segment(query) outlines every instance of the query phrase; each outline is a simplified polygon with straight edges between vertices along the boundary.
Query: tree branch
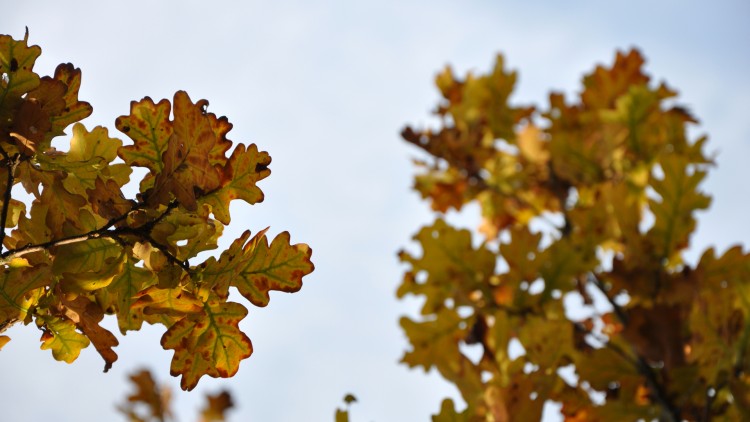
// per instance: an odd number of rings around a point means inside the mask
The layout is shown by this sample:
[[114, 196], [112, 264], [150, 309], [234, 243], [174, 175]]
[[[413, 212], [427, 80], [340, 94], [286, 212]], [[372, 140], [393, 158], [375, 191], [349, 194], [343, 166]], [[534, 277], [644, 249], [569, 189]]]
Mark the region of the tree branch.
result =
[[[679, 422], [682, 420], [679, 408], [674, 405], [668, 397], [666, 390], [656, 377], [651, 367], [643, 356], [636, 351], [634, 346], [630, 345], [637, 360], [631, 362], [637, 370], [645, 379], [649, 389], [652, 393], [654, 399], [662, 408], [668, 420], [672, 422]], [[589, 273], [589, 279], [600, 291], [606, 298], [613, 308], [616, 315], [624, 326], [628, 325], [629, 318], [621, 306], [617, 304], [614, 300], [608, 293], [604, 285], [594, 273]], [[608, 341], [604, 344], [610, 348], [615, 345]]]
[[5, 230], [9, 209], [10, 207], [11, 195], [14, 182], [15, 172], [18, 165], [20, 163], [19, 154], [15, 154], [14, 156], [10, 157], [6, 151], [0, 145], [0, 156], [1, 154], [7, 170], [7, 174], [6, 187], [3, 195], [2, 210], [0, 210], [0, 251], [2, 251], [5, 237]]
[[172, 201], [167, 207], [165, 211], [156, 218], [137, 228], [127, 227], [119, 227], [112, 229], [117, 223], [125, 219], [131, 212], [143, 207], [144, 203], [139, 203], [134, 206], [127, 212], [122, 215], [109, 220], [105, 225], [98, 229], [78, 235], [70, 236], [37, 244], [31, 244], [15, 249], [6, 251], [0, 254], [0, 265], [4, 264], [15, 258], [31, 253], [43, 251], [56, 246], [61, 246], [93, 239], [104, 238], [110, 238], [122, 244], [123, 242], [122, 235], [131, 235], [143, 240], [147, 241], [161, 251], [170, 262], [179, 266], [184, 270], [189, 273], [191, 272], [189, 262], [180, 260], [171, 253], [166, 245], [163, 245], [152, 238], [151, 232], [156, 224], [166, 218], [171, 211], [179, 206], [178, 201]]

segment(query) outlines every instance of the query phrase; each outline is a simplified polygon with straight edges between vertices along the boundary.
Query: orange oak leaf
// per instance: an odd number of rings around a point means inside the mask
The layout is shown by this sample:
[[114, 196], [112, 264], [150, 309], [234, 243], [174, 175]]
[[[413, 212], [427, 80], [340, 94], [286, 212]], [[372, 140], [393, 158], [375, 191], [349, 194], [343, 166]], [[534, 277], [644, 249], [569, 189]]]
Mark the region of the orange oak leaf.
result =
[[124, 406], [118, 407], [120, 411], [129, 417], [131, 421], [140, 421], [151, 420], [139, 415], [137, 411], [136, 404], [143, 404], [148, 409], [150, 416], [156, 420], [163, 421], [171, 419], [172, 413], [170, 409], [171, 394], [168, 388], [157, 385], [149, 370], [142, 370], [129, 376], [136, 389], [135, 393], [132, 394], [127, 397], [128, 402]]
[[216, 422], [225, 421], [226, 417], [225, 413], [234, 406], [230, 393], [226, 391], [223, 391], [214, 395], [206, 395], [207, 402], [205, 406], [201, 411], [201, 422]]
[[151, 191], [146, 193], [151, 203], [166, 204], [171, 200], [170, 193], [188, 210], [193, 211], [197, 209], [196, 196], [200, 196], [219, 187], [221, 183], [220, 178], [219, 166], [211, 164], [209, 157], [216, 144], [216, 137], [207, 118], [203, 112], [208, 103], [205, 99], [193, 104], [185, 91], [178, 91], [174, 98], [174, 113], [173, 132], [168, 140], [166, 149], [161, 157], [164, 164], [162, 171], [157, 174]]
[[65, 128], [71, 124], [79, 121], [87, 117], [93, 112], [93, 108], [89, 103], [77, 100], [81, 82], [81, 70], [75, 67], [70, 63], [64, 64], [59, 64], [55, 70], [54, 79], [61, 82], [66, 85], [66, 90], [62, 98], [64, 102], [64, 108], [58, 113], [51, 116], [51, 126], [50, 135], [55, 136], [62, 135]]
[[72, 320], [81, 331], [91, 342], [105, 361], [104, 372], [107, 372], [118, 358], [117, 354], [112, 349], [119, 344], [115, 336], [109, 331], [99, 325], [104, 315], [103, 311], [99, 305], [91, 301], [84, 296], [79, 296], [72, 300], [67, 300], [64, 296], [60, 299], [66, 310], [66, 316]]

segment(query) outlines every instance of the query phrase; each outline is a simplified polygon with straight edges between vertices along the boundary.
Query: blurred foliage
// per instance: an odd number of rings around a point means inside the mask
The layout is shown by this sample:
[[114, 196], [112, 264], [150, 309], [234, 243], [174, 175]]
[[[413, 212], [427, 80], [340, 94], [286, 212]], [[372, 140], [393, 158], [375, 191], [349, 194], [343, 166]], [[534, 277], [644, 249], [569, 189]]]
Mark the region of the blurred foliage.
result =
[[702, 151], [707, 138], [689, 139], [688, 127], [697, 120], [674, 100], [676, 92], [665, 84], [654, 85], [643, 71], [644, 58], [637, 50], [617, 54], [612, 66], [598, 66], [583, 78], [582, 92], [572, 100], [553, 92], [545, 109], [510, 104], [518, 74], [506, 70], [502, 56], [489, 73], [458, 78], [448, 67], [436, 77], [442, 98], [435, 112], [441, 123], [438, 129], [403, 129], [403, 138], [427, 154], [418, 161], [414, 188], [439, 214], [475, 203], [481, 210], [480, 238], [439, 218], [416, 233], [417, 252], [402, 251], [399, 256], [408, 267], [397, 294], [423, 299], [420, 318], [400, 320], [411, 346], [401, 360], [409, 366], [436, 370], [458, 389], [467, 406], [460, 408], [451, 400], [444, 400], [434, 421], [539, 421], [546, 401], [557, 402], [566, 421], [658, 420], [671, 421], [750, 420], [750, 361], [747, 348], [750, 335], [750, 256], [738, 246], [721, 253], [709, 248], [694, 265], [683, 258], [696, 225], [695, 212], [709, 208], [710, 199], [699, 187], [713, 161]]
[[[135, 373], [129, 377], [135, 388], [135, 392], [127, 397], [127, 401], [117, 408], [131, 422], [162, 422], [175, 420], [171, 407], [171, 390], [167, 387], [156, 383], [150, 371], [142, 370]], [[226, 412], [234, 406], [231, 396], [226, 390], [214, 395], [206, 395], [206, 405], [200, 410], [198, 422], [221, 422], [226, 420]]]

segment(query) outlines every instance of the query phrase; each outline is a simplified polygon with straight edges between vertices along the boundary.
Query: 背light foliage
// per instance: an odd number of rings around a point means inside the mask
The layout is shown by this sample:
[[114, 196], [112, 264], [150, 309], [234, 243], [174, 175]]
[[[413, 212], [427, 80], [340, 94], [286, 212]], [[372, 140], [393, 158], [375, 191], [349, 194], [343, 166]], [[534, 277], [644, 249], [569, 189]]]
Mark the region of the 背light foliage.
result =
[[[176, 420], [172, 407], [172, 393], [168, 386], [157, 383], [149, 370], [143, 369], [128, 376], [136, 391], [128, 395], [125, 402], [117, 406], [117, 410], [130, 422], [163, 422]], [[228, 391], [222, 391], [216, 394], [205, 394], [205, 405], [199, 410], [197, 422], [222, 422], [227, 420], [227, 412], [234, 407], [232, 397]]]
[[[42, 49], [28, 43], [28, 32], [22, 41], [0, 34], [0, 225], [6, 229], [0, 232], [0, 333], [17, 322], [34, 323], [42, 332], [42, 349], [49, 349], [57, 360], [73, 362], [82, 349], [92, 344], [104, 359], [106, 372], [117, 359], [117, 338], [100, 324], [105, 314], [115, 314], [121, 333], [140, 329], [144, 322], [166, 326], [160, 345], [174, 351], [171, 375], [181, 375], [181, 388], [191, 391], [202, 376], [231, 377], [252, 351], [251, 341], [239, 328], [239, 322], [248, 314], [244, 305], [227, 300], [232, 286], [255, 306], [267, 306], [270, 291], [296, 292], [302, 287], [302, 278], [313, 270], [310, 248], [304, 244], [292, 244], [286, 231], [269, 241], [265, 229], [252, 236], [248, 230], [217, 258], [212, 257], [199, 264], [193, 262], [199, 253], [215, 248], [225, 225], [230, 223], [229, 202], [238, 199], [254, 205], [265, 198], [256, 183], [269, 176], [270, 156], [253, 144], [233, 146], [226, 134], [233, 128], [227, 119], [207, 112], [207, 100], [192, 101], [183, 90], [176, 93], [172, 101], [147, 98], [130, 103], [130, 113], [116, 119], [115, 126], [131, 140], [130, 145], [110, 135], [105, 127], [86, 128], [80, 121], [92, 113], [92, 106], [78, 99], [82, 71], [69, 64], [60, 64], [52, 76], [39, 76], [32, 68]], [[134, 199], [125, 197], [122, 190], [135, 166], [147, 169]], [[65, 134], [70, 129], [70, 148], [65, 152], [52, 147], [52, 139]], [[14, 198], [14, 188], [23, 188], [34, 200], [29, 204]], [[0, 336], [0, 347], [9, 341], [8, 336]]]
[[421, 253], [400, 252], [400, 258], [408, 267], [397, 296], [414, 295], [423, 299], [422, 318], [400, 320], [412, 347], [402, 359], [410, 367], [434, 368], [459, 390], [467, 408], [458, 411], [451, 400], [445, 400], [433, 421], [539, 421], [546, 401], [560, 402], [565, 420], [750, 420], [750, 361], [748, 354], [750, 303], [750, 256], [738, 246], [721, 253], [709, 248], [695, 265], [682, 259], [696, 225], [695, 212], [709, 208], [710, 198], [698, 188], [712, 162], [703, 151], [706, 137], [690, 140], [686, 128], [697, 120], [673, 100], [677, 93], [664, 84], [654, 85], [642, 70], [644, 60], [637, 50], [618, 54], [612, 67], [599, 66], [583, 78], [583, 89], [576, 99], [552, 92], [547, 108], [519, 107], [508, 102], [516, 81], [516, 73], [507, 71], [500, 56], [490, 74], [457, 78], [448, 67], [436, 79], [442, 98], [436, 112], [442, 123], [437, 130], [404, 129], [403, 138], [428, 154], [428, 160], [420, 161], [414, 187], [440, 213], [472, 203], [482, 209], [481, 242], [476, 242], [469, 231], [453, 227], [441, 217], [415, 234]]

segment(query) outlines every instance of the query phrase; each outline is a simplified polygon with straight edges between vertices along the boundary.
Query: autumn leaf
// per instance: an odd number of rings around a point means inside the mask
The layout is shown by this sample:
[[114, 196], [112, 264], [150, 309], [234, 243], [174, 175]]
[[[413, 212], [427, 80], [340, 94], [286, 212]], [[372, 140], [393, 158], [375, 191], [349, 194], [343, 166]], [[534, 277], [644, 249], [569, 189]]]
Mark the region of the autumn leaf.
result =
[[0, 335], [0, 350], [11, 340], [10, 337], [4, 335]]
[[[423, 250], [422, 257], [416, 257], [406, 252], [402, 252], [398, 255], [402, 261], [410, 264], [412, 268], [405, 274], [403, 283], [397, 292], [398, 296], [402, 297], [407, 294], [426, 295], [426, 300], [422, 308], [422, 314], [432, 313], [445, 306], [444, 303], [449, 297], [456, 301], [456, 307], [468, 304], [468, 292], [483, 289], [494, 272], [496, 260], [494, 255], [483, 245], [477, 248], [473, 246], [470, 232], [466, 230], [456, 230], [441, 219], [437, 219], [432, 226], [423, 227], [414, 238], [420, 243]], [[427, 275], [423, 283], [418, 280], [419, 273]], [[467, 292], [465, 298], [455, 294], [460, 291]]]
[[402, 358], [402, 362], [412, 367], [420, 366], [426, 371], [434, 367], [439, 371], [442, 376], [458, 386], [464, 397], [475, 397], [483, 392], [483, 385], [480, 374], [481, 370], [474, 365], [471, 360], [462, 353], [459, 347], [459, 342], [468, 336], [469, 331], [466, 327], [466, 322], [453, 310], [444, 308], [436, 312], [434, 319], [421, 322], [417, 322], [405, 317], [400, 319], [400, 323], [413, 349], [406, 352]]
[[0, 82], [0, 118], [2, 122], [2, 131], [4, 142], [9, 142], [8, 137], [20, 103], [24, 95], [38, 86], [41, 78], [32, 70], [36, 60], [41, 55], [41, 48], [37, 46], [28, 46], [28, 35], [22, 40], [18, 41], [7, 35], [0, 35], [0, 74], [6, 75]]
[[663, 158], [660, 164], [664, 174], [664, 178], [654, 180], [653, 187], [662, 200], [649, 200], [649, 206], [655, 217], [654, 225], [648, 234], [654, 243], [659, 257], [666, 260], [671, 265], [682, 263], [678, 253], [688, 246], [689, 236], [695, 228], [694, 211], [707, 208], [710, 204], [710, 198], [698, 191], [697, 187], [707, 174], [703, 171], [697, 170], [692, 171], [688, 168], [689, 162], [683, 157], [671, 155]]
[[441, 404], [440, 413], [432, 416], [431, 420], [434, 422], [467, 422], [470, 420], [469, 417], [468, 412], [456, 412], [455, 405], [452, 399], [444, 399]]
[[200, 313], [204, 307], [204, 303], [192, 294], [179, 287], [168, 289], [160, 288], [157, 286], [152, 286], [140, 291], [137, 295], [133, 296], [134, 301], [131, 306], [131, 310], [141, 310], [145, 316], [154, 316], [157, 318], [172, 317], [178, 320], [186, 315]]
[[81, 209], [86, 205], [86, 199], [80, 195], [69, 193], [64, 187], [61, 181], [56, 180], [53, 184], [45, 187], [40, 198], [32, 203], [32, 215], [34, 212], [34, 207], [44, 207], [46, 210], [45, 222], [54, 237], [61, 237], [65, 236], [64, 229], [68, 224], [81, 229], [82, 223], [80, 219]]
[[259, 152], [256, 144], [251, 144], [247, 149], [242, 145], [238, 145], [233, 151], [228, 164], [224, 169], [221, 187], [206, 194], [199, 199], [199, 204], [208, 204], [215, 218], [223, 224], [230, 224], [229, 204], [232, 200], [240, 199], [252, 205], [263, 201], [264, 197], [263, 192], [256, 186], [257, 182], [269, 176], [271, 171], [267, 168], [272, 158], [265, 152]]
[[169, 389], [159, 386], [154, 380], [149, 370], [141, 370], [131, 375], [130, 374], [129, 378], [137, 390], [127, 397], [127, 404], [118, 407], [119, 411], [129, 417], [131, 421], [143, 421], [147, 419], [138, 414], [139, 404], [144, 405], [148, 411], [149, 415], [157, 420], [162, 421], [172, 417], [170, 406], [171, 395]]
[[31, 155], [38, 151], [45, 151], [49, 149], [49, 140], [46, 134], [52, 129], [51, 117], [63, 111], [65, 103], [62, 98], [67, 87], [61, 82], [45, 76], [39, 81], [39, 85], [24, 96], [13, 121], [11, 136], [15, 139], [23, 155]]
[[89, 103], [77, 100], [81, 82], [81, 70], [69, 63], [57, 65], [54, 75], [54, 79], [60, 81], [66, 85], [66, 91], [62, 98], [64, 102], [64, 109], [51, 117], [51, 121], [50, 136], [56, 136], [64, 134], [63, 130], [68, 126], [89, 116], [94, 111]]
[[240, 361], [252, 355], [252, 346], [248, 337], [239, 330], [238, 324], [247, 314], [247, 309], [238, 303], [223, 302], [214, 297], [203, 305], [203, 311], [187, 315], [172, 325], [162, 337], [161, 344], [166, 350], [171, 349], [175, 351], [172, 361], [170, 372], [173, 376], [181, 375], [181, 386], [183, 390], [192, 390], [203, 375], [227, 378], [233, 376], [239, 368]]
[[227, 391], [223, 391], [217, 394], [206, 396], [207, 403], [200, 413], [200, 422], [219, 422], [227, 420], [225, 413], [234, 406], [231, 395]]
[[124, 146], [118, 149], [118, 155], [130, 166], [146, 167], [154, 174], [160, 173], [164, 167], [162, 160], [162, 154], [166, 151], [168, 142], [173, 132], [173, 126], [169, 119], [171, 104], [166, 98], [155, 104], [149, 96], [138, 102], [131, 102], [130, 109], [130, 115], [117, 117], [115, 124], [117, 129], [126, 134], [135, 144]]
[[153, 229], [151, 233], [154, 240], [167, 247], [178, 259], [183, 261], [196, 256], [200, 252], [217, 248], [217, 240], [221, 235], [224, 226], [208, 218], [208, 216], [185, 212], [173, 212], [167, 217], [161, 220]]
[[88, 337], [76, 331], [76, 324], [72, 321], [66, 318], [59, 318], [48, 316], [37, 319], [38, 323], [43, 322], [43, 333], [40, 340], [42, 350], [51, 350], [55, 359], [71, 363], [77, 359], [82, 349], [88, 347], [90, 341]]
[[266, 306], [270, 301], [269, 292], [273, 290], [290, 293], [298, 291], [302, 286], [302, 278], [313, 271], [314, 267], [310, 259], [312, 252], [306, 244], [291, 245], [289, 232], [281, 232], [269, 245], [266, 235], [266, 229], [258, 233], [248, 241], [250, 231], [244, 232], [242, 236], [233, 242], [229, 249], [223, 253], [218, 261], [212, 258], [205, 262], [205, 279], [213, 285], [220, 296], [226, 297], [229, 286], [235, 286], [242, 295], [256, 306]]
[[39, 297], [35, 292], [44, 287], [52, 283], [50, 268], [46, 266], [29, 267], [27, 262], [24, 261], [16, 263], [12, 263], [7, 267], [0, 270], [0, 322], [5, 321], [23, 321], [26, 317], [31, 307], [36, 304]]
[[63, 297], [61, 301], [65, 308], [65, 313], [68, 318], [75, 323], [84, 335], [88, 338], [105, 361], [104, 372], [107, 372], [118, 357], [112, 348], [120, 344], [113, 334], [99, 325], [104, 316], [102, 309], [96, 303], [91, 301], [84, 296], [79, 296], [71, 301]]
[[108, 285], [96, 291], [97, 301], [103, 309], [116, 312], [120, 331], [124, 334], [129, 330], [139, 330], [144, 320], [142, 310], [132, 308], [138, 294], [157, 281], [155, 274], [146, 269], [136, 266], [132, 259], [126, 259], [119, 273], [115, 275]]
[[174, 130], [161, 157], [164, 165], [160, 172], [156, 175], [153, 190], [148, 192], [148, 197], [156, 203], [167, 204], [170, 199], [169, 194], [173, 194], [176, 199], [187, 209], [191, 211], [197, 210], [196, 193], [198, 196], [220, 187], [220, 175], [218, 167], [210, 163], [209, 157], [216, 144], [216, 139], [209, 122], [204, 113], [204, 109], [209, 103], [203, 99], [194, 105], [184, 91], [178, 91], [174, 98]]

